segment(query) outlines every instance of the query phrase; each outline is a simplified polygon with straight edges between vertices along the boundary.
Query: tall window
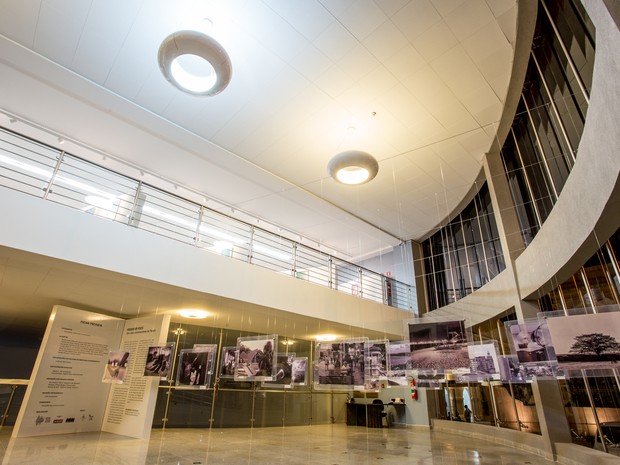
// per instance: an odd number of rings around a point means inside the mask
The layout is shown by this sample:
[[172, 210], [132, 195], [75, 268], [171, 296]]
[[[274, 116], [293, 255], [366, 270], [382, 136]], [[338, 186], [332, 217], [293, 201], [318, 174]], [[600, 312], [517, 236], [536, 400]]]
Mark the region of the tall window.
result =
[[424, 276], [428, 298], [429, 310], [435, 309], [453, 302], [469, 294], [482, 286], [505, 268], [503, 256], [488, 188], [486, 182], [471, 202], [461, 212], [458, 216], [422, 244], [424, 259]]
[[576, 159], [586, 116], [591, 86], [594, 56], [594, 28], [578, 0], [542, 0], [539, 4], [538, 17], [526, 78], [514, 122], [501, 153], [525, 243], [529, 244], [548, 216], [562, 190]]

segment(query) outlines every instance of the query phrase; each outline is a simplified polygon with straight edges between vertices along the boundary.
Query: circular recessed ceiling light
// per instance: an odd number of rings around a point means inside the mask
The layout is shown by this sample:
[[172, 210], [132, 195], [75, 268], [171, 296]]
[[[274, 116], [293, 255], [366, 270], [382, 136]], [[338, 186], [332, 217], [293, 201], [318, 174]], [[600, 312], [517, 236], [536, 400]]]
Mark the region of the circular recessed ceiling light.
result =
[[343, 152], [333, 157], [328, 164], [328, 172], [330, 176], [339, 182], [351, 185], [362, 184], [370, 181], [377, 175], [379, 167], [377, 160], [369, 154], [362, 151], [353, 150]]
[[232, 68], [229, 56], [222, 46], [211, 37], [196, 31], [185, 30], [176, 32], [166, 37], [159, 48], [158, 59], [160, 68], [165, 78], [182, 91], [196, 96], [213, 96], [223, 91], [230, 82], [232, 74]]

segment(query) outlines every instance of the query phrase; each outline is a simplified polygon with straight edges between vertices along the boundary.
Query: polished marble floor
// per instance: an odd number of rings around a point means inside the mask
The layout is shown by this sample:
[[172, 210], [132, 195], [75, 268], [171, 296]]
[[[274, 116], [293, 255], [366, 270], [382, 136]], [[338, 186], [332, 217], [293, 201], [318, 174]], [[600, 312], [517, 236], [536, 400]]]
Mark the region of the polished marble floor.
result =
[[280, 428], [240, 429], [181, 429], [153, 430], [149, 440], [133, 439], [106, 433], [87, 433], [29, 438], [10, 439], [11, 428], [0, 430], [0, 464], [6, 465], [215, 465], [405, 465], [548, 465], [553, 463], [535, 455], [484, 440], [444, 433], [397, 428], [385, 429], [370, 429], [340, 425], [322, 425]]

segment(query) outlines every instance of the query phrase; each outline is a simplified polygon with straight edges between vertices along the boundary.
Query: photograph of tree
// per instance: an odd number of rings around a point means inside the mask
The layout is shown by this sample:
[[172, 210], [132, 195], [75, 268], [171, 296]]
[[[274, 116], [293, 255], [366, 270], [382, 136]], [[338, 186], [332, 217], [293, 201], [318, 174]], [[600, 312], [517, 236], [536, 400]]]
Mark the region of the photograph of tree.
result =
[[465, 333], [465, 325], [463, 320], [453, 321], [409, 324], [409, 331], [411, 355], [410, 359], [412, 368], [421, 370], [448, 369], [465, 371], [469, 369], [470, 364]]
[[235, 381], [270, 381], [274, 379], [276, 374], [277, 358], [277, 335], [268, 335], [270, 336], [247, 337], [241, 337], [237, 339], [237, 360], [234, 378]]
[[317, 344], [317, 348], [318, 358], [316, 362], [315, 370], [316, 374], [315, 383], [319, 385], [330, 385], [363, 386], [365, 382], [364, 342], [358, 341], [341, 341], [339, 342], [321, 343]]
[[601, 369], [618, 368], [620, 364], [620, 313], [616, 312], [590, 314], [551, 318], [547, 319], [550, 334], [555, 346], [559, 367], [564, 370]]

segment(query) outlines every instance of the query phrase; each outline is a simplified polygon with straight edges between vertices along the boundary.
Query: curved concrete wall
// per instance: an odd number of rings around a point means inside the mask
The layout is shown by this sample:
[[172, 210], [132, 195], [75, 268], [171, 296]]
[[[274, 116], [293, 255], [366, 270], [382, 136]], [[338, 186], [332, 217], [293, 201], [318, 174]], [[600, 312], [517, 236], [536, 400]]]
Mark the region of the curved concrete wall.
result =
[[578, 150], [577, 161], [552, 212], [532, 242], [514, 261], [514, 273], [509, 262], [506, 270], [476, 292], [446, 307], [433, 311], [431, 315], [454, 315], [469, 318], [472, 325], [488, 319], [518, 304], [519, 299], [537, 299], [572, 275], [620, 226], [620, 125], [618, 119], [620, 112], [620, 93], [618, 83], [620, 72], [620, 31], [603, 0], [585, 0], [584, 4], [596, 28], [596, 52], [592, 92], [584, 133]]

